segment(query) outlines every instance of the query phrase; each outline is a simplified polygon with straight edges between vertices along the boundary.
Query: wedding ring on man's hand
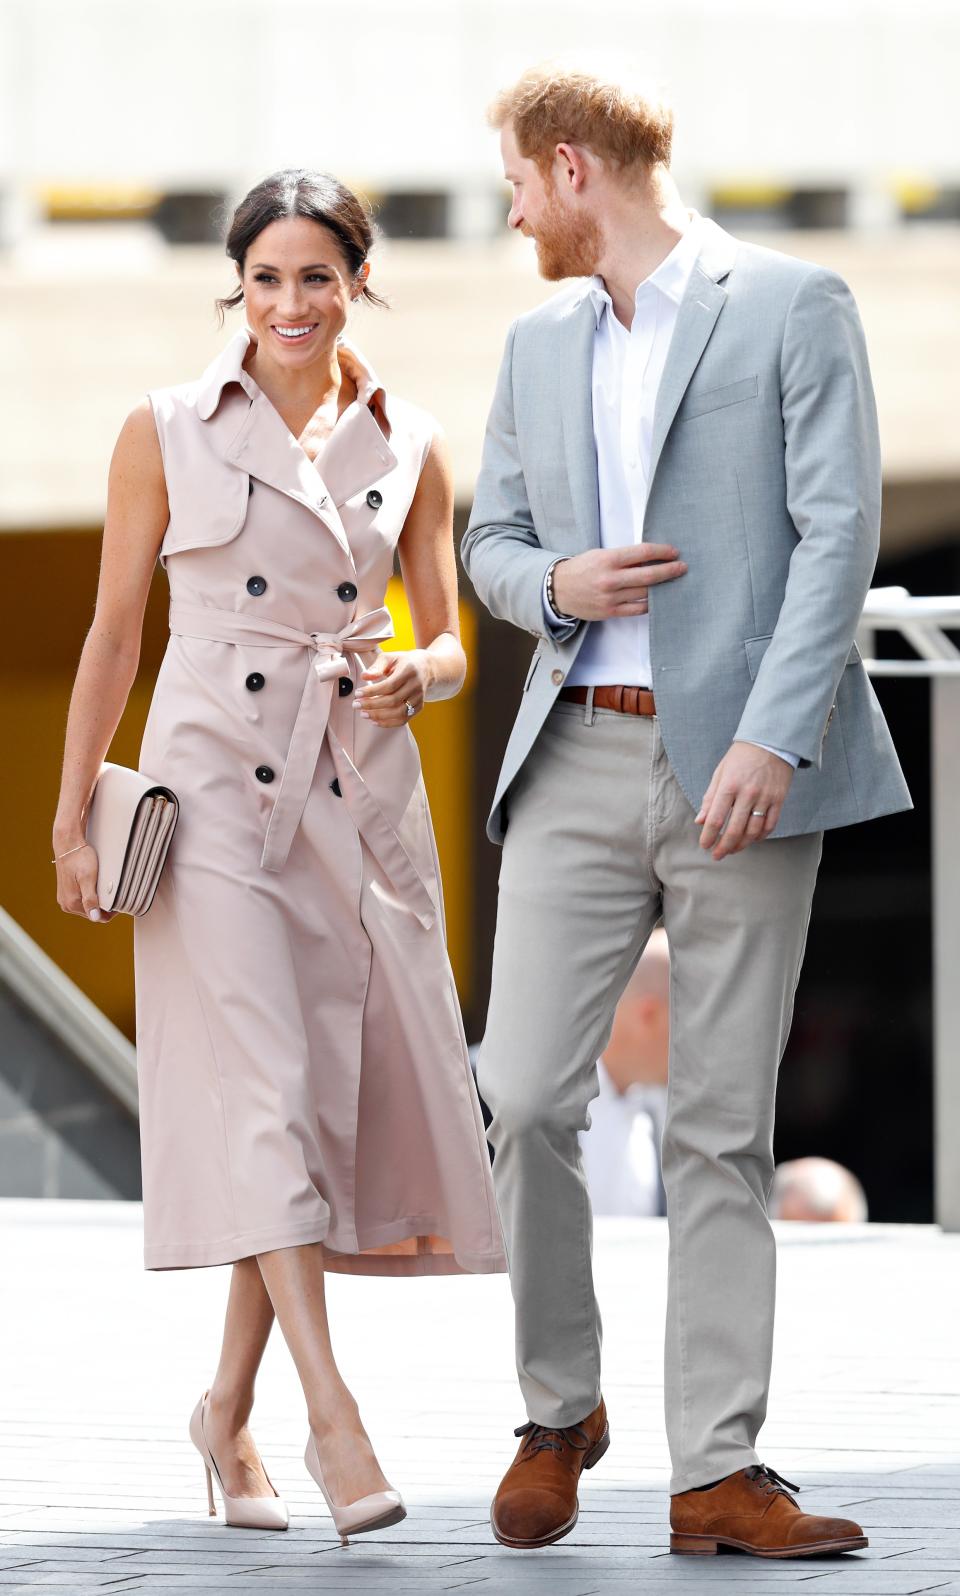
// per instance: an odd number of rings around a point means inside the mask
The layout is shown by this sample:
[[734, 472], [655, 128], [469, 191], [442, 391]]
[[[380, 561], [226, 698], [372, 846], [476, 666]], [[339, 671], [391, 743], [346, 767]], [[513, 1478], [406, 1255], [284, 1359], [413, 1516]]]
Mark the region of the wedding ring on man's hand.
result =
[[766, 811], [751, 811], [751, 817], [761, 818], [765, 818], [766, 814]]

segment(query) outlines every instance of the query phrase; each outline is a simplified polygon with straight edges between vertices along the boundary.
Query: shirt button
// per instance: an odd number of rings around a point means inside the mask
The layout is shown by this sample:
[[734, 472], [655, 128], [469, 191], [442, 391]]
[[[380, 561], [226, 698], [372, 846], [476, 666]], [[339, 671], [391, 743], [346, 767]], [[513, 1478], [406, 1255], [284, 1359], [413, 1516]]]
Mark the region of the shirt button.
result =
[[265, 578], [260, 575], [253, 575], [247, 581], [246, 586], [248, 593], [254, 596], [260, 596], [266, 591], [267, 585]]
[[558, 686], [561, 685], [564, 679], [564, 674], [562, 670], [558, 669], [554, 669], [551, 674], [551, 679], [553, 684]]
[[348, 696], [353, 690], [353, 683], [351, 677], [341, 677], [338, 680], [339, 696], [343, 697]]
[[358, 590], [356, 586], [352, 582], [346, 581], [338, 585], [337, 592], [338, 596], [343, 602], [348, 603], [352, 602], [357, 598]]
[[265, 686], [265, 677], [260, 673], [250, 673], [246, 678], [245, 683], [246, 688], [252, 692], [258, 692]]
[[366, 501], [369, 507], [376, 510], [382, 506], [383, 500], [382, 494], [379, 490], [371, 489], [366, 496]]
[[268, 784], [274, 780], [275, 773], [273, 769], [265, 764], [257, 767], [255, 773], [258, 780], [263, 783]]

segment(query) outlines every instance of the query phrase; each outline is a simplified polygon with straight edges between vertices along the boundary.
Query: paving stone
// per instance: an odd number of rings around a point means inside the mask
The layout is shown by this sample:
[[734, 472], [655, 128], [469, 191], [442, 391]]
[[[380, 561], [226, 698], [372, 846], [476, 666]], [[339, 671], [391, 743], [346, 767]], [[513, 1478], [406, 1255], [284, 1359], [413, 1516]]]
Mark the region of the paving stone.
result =
[[19, 1314], [0, 1318], [0, 1368], [12, 1372], [0, 1417], [0, 1591], [143, 1592], [334, 1592], [341, 1596], [472, 1591], [484, 1596], [595, 1596], [611, 1588], [773, 1596], [789, 1585], [827, 1596], [899, 1596], [927, 1591], [960, 1596], [960, 1363], [954, 1342], [960, 1311], [960, 1239], [927, 1227], [779, 1227], [778, 1320], [770, 1410], [760, 1455], [801, 1487], [805, 1508], [860, 1518], [872, 1540], [868, 1551], [844, 1558], [770, 1562], [731, 1555], [695, 1560], [668, 1554], [668, 1458], [662, 1423], [661, 1357], [666, 1237], [662, 1220], [598, 1224], [595, 1264], [605, 1328], [605, 1388], [614, 1444], [581, 1491], [581, 1518], [572, 1538], [540, 1553], [512, 1554], [492, 1541], [488, 1501], [516, 1445], [511, 1429], [524, 1418], [512, 1366], [512, 1306], [503, 1278], [392, 1281], [332, 1278], [330, 1314], [343, 1364], [389, 1475], [404, 1492], [410, 1515], [400, 1526], [342, 1549], [303, 1465], [304, 1403], [279, 1334], [272, 1338], [258, 1385], [255, 1431], [272, 1476], [291, 1506], [292, 1528], [286, 1535], [233, 1530], [207, 1516], [202, 1467], [186, 1435], [186, 1420], [216, 1358], [228, 1270], [146, 1274], [142, 1269], [139, 1206], [133, 1203], [0, 1201], [0, 1245], [9, 1277], [18, 1280]]

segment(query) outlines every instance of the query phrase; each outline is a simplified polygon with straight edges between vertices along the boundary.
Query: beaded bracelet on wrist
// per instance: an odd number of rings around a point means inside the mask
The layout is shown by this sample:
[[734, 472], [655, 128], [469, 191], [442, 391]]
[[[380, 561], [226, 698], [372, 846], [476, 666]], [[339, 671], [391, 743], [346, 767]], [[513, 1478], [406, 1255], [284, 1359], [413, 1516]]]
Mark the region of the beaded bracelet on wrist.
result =
[[554, 593], [554, 572], [557, 565], [561, 563], [558, 559], [549, 567], [546, 578], [546, 594], [549, 605], [559, 620], [566, 622], [574, 621], [578, 617], [560, 611], [556, 603]]

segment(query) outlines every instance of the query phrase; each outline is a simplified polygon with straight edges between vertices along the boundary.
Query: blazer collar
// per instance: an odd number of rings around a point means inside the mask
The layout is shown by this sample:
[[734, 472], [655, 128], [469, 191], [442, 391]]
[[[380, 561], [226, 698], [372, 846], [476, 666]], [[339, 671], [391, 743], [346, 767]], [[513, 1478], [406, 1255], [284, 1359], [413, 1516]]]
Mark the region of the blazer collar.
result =
[[[695, 262], [691, 263], [694, 270], [698, 269], [714, 282], [719, 282], [728, 275], [733, 266], [738, 247], [737, 240], [712, 220], [692, 210], [689, 214], [695, 234], [697, 249]], [[682, 267], [683, 284], [678, 297], [681, 301], [688, 290], [691, 272], [683, 258], [685, 234], [673, 251], [647, 280], [661, 286], [659, 279], [665, 268], [669, 276], [671, 266]], [[563, 311], [564, 317], [575, 313], [588, 297], [595, 303], [600, 293], [604, 291], [601, 279], [592, 277], [582, 281]]]

